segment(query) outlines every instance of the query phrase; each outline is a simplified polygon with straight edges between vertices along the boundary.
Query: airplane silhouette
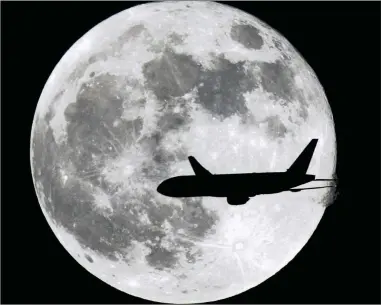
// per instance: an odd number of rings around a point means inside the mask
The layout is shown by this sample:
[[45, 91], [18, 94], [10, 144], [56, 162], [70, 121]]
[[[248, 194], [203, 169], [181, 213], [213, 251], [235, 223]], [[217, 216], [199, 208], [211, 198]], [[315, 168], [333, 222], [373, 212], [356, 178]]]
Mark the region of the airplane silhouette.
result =
[[315, 175], [306, 174], [313, 154], [319, 139], [312, 139], [288, 170], [284, 172], [269, 172], [253, 173], [231, 174], [218, 174], [214, 175], [207, 170], [192, 156], [187, 157], [196, 175], [177, 176], [170, 178], [162, 182], [156, 189], [160, 194], [171, 197], [200, 197], [204, 196], [215, 197], [227, 197], [227, 202], [231, 205], [240, 205], [244, 204], [252, 197], [258, 195], [279, 193], [285, 191], [298, 192], [303, 190], [324, 188], [334, 186], [332, 185], [318, 187], [298, 188], [293, 188], [311, 181], [333, 181], [336, 179], [315, 179]]

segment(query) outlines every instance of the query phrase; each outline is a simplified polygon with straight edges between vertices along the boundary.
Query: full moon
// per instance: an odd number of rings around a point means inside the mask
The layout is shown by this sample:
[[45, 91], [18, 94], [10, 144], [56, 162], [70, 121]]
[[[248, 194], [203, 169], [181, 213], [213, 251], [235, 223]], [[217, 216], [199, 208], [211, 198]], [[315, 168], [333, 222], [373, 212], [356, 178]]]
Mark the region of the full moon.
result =
[[297, 193], [288, 192], [253, 197], [244, 205], [231, 207], [224, 198], [203, 197], [185, 198], [171, 198], [160, 195], [156, 190], [160, 182], [173, 176], [194, 174], [186, 157], [192, 155], [213, 174], [284, 171], [288, 168], [312, 138], [319, 138], [308, 172], [322, 178], [330, 178], [336, 170], [336, 141], [332, 113], [324, 92], [314, 72], [292, 45], [279, 33], [257, 18], [229, 6], [213, 2], [179, 1], [142, 4], [123, 11], [98, 24], [77, 41], [65, 54], [51, 73], [38, 102], [32, 127], [30, 152], [33, 181], [42, 211], [59, 241], [77, 262], [102, 281], [128, 294], [153, 301], [171, 303], [195, 303], [216, 301], [239, 294], [258, 285], [279, 271], [302, 249], [316, 228], [330, 200], [329, 189], [315, 189]]

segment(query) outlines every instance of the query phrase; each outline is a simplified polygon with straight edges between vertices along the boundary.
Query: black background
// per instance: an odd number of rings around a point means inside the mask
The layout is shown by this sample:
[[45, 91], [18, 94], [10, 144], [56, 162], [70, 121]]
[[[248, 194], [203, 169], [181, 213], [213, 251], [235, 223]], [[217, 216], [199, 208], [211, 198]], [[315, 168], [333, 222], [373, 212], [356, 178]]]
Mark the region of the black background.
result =
[[[232, 2], [228, 4], [254, 14], [284, 35], [296, 48], [313, 68], [324, 87], [334, 115], [338, 146], [337, 174], [340, 180], [340, 193], [335, 203], [328, 208], [315, 233], [300, 253], [281, 271], [257, 287], [238, 296], [218, 302], [226, 303], [380, 303], [380, 230], [379, 164], [380, 47], [380, 3], [376, 2]], [[101, 21], [120, 11], [136, 4], [131, 2], [2, 2], [1, 22], [2, 28], [2, 201], [1, 209], [2, 257], [2, 303], [150, 303], [118, 291], [90, 274], [73, 259], [60, 244], [49, 227], [38, 204], [30, 174], [29, 140], [34, 111], [45, 82], [60, 59], [76, 40]]]

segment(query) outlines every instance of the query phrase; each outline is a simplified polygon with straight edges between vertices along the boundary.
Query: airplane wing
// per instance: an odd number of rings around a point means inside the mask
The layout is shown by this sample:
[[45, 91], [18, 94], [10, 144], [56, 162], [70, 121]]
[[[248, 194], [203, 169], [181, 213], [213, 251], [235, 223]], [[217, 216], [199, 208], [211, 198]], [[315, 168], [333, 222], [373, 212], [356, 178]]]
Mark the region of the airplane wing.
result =
[[330, 187], [334, 187], [334, 185], [330, 186], [327, 186], [317, 187], [303, 188], [299, 188], [289, 189], [289, 191], [294, 192], [299, 192], [303, 190], [313, 189], [317, 189]]
[[241, 196], [229, 196], [231, 197], [227, 197], [227, 202], [231, 205], [240, 205], [244, 204], [251, 199], [249, 197]]
[[209, 171], [204, 168], [193, 156], [189, 156], [188, 159], [191, 165], [193, 170], [196, 175], [212, 175]]

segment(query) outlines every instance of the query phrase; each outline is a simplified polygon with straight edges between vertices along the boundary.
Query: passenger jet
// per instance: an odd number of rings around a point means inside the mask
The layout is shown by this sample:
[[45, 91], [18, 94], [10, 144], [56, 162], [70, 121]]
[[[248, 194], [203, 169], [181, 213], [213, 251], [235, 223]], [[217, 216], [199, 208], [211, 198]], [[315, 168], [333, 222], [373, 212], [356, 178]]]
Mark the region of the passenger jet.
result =
[[156, 189], [160, 194], [171, 197], [201, 197], [205, 196], [214, 197], [227, 197], [227, 202], [231, 205], [240, 205], [244, 204], [252, 197], [258, 195], [279, 193], [285, 191], [298, 192], [304, 190], [332, 187], [333, 185], [303, 188], [294, 188], [312, 181], [332, 181], [336, 179], [315, 179], [315, 175], [307, 174], [308, 167], [319, 139], [312, 139], [295, 161], [285, 172], [268, 172], [252, 173], [230, 174], [212, 174], [207, 170], [192, 156], [187, 157], [196, 175], [178, 176], [170, 178], [162, 182]]

